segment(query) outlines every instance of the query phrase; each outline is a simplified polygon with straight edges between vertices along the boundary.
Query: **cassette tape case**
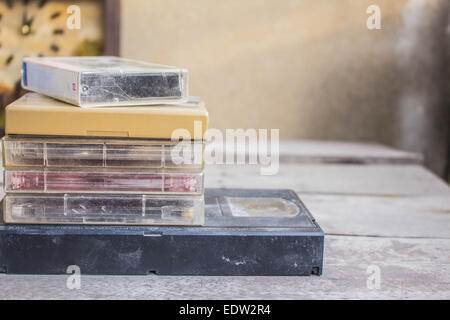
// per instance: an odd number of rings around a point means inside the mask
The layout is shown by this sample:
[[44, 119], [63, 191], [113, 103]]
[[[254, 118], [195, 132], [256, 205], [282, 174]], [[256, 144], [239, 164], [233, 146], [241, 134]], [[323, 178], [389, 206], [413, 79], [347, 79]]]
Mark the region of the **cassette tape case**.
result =
[[113, 57], [43, 57], [41, 58], [24, 58], [22, 64], [22, 85], [25, 89], [41, 93], [63, 101], [83, 107], [93, 107], [127, 105], [142, 105], [183, 102], [188, 99], [188, 73], [186, 69]]

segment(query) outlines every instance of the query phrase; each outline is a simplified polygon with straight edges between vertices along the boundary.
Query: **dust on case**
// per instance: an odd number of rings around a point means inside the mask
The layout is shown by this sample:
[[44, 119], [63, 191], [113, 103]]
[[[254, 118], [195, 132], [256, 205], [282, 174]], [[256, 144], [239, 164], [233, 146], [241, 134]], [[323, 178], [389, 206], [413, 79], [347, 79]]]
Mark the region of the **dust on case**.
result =
[[24, 58], [22, 65], [22, 86], [26, 89], [37, 92], [83, 107], [93, 107], [127, 105], [144, 105], [166, 103], [174, 103], [186, 101], [188, 97], [188, 73], [187, 69], [138, 61], [116, 57], [44, 57], [40, 58]]
[[197, 171], [203, 169], [203, 155], [204, 141], [175, 142], [158, 140], [117, 139], [107, 138], [100, 139], [98, 138], [92, 139], [53, 137], [13, 136], [3, 136], [3, 164], [5, 168], [24, 167], [61, 168], [129, 168], [182, 170]]
[[102, 225], [106, 224], [127, 225], [202, 225], [204, 221], [203, 209], [204, 205], [203, 196], [187, 197], [152, 196], [141, 194], [125, 195], [103, 194], [65, 194], [7, 194], [3, 200], [4, 219], [5, 223], [22, 224], [97, 224]]

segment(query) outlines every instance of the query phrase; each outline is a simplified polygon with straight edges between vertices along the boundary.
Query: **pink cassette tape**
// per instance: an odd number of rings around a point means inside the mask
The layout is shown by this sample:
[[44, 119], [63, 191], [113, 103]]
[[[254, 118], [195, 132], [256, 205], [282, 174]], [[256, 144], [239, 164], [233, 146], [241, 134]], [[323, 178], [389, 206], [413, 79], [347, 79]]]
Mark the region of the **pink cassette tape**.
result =
[[56, 193], [66, 192], [77, 193], [131, 193], [154, 194], [164, 194], [199, 195], [203, 193], [203, 172], [188, 173], [180, 172], [155, 172], [149, 171], [145, 172], [125, 171], [72, 171], [32, 170], [5, 170], [5, 178], [4, 180], [5, 192], [10, 193], [20, 192], [27, 193], [41, 193], [45, 192]]

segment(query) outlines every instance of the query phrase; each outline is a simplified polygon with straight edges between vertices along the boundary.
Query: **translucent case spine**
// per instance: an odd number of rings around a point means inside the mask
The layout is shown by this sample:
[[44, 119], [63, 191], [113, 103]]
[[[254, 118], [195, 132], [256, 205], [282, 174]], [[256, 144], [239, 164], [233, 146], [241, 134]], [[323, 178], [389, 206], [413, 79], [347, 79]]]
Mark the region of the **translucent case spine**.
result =
[[100, 140], [62, 139], [53, 139], [49, 138], [43, 139], [29, 138], [3, 137], [4, 164], [5, 168], [20, 167], [43, 167], [66, 168], [86, 168], [90, 167], [115, 168], [169, 169], [191, 170], [198, 171], [203, 168], [203, 142], [181, 143], [166, 143], [159, 141], [144, 141], [136, 140], [124, 141], [109, 139]]
[[202, 225], [204, 221], [204, 196], [188, 197], [153, 197], [146, 195], [134, 195], [130, 196], [116, 195], [104, 195], [56, 194], [38, 195], [6, 194], [4, 201], [4, 219], [6, 223], [41, 224], [116, 224], [139, 225]]
[[34, 193], [51, 192], [55, 193], [62, 192], [71, 192], [80, 193], [84, 192], [95, 193], [125, 193], [168, 194], [198, 195], [203, 193], [203, 172], [191, 173], [178, 172], [168, 173], [157, 173], [149, 171], [144, 172], [124, 171], [58, 171], [48, 170], [5, 170], [4, 175], [4, 182], [5, 192], [21, 192]]

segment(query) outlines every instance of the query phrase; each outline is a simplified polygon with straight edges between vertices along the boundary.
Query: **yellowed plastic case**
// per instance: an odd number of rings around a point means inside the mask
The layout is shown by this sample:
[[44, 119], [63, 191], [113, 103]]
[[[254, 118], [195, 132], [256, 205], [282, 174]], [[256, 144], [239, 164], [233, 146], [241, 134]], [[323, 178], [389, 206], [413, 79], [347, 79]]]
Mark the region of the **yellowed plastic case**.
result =
[[159, 139], [170, 139], [174, 136], [195, 140], [202, 140], [208, 126], [208, 113], [203, 102], [198, 98], [192, 97], [185, 104], [123, 107], [89, 108], [82, 108], [35, 93], [28, 93], [6, 107], [6, 119], [5, 134], [10, 135], [36, 135], [59, 136], [92, 137], [113, 137]]

